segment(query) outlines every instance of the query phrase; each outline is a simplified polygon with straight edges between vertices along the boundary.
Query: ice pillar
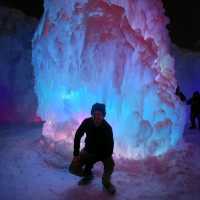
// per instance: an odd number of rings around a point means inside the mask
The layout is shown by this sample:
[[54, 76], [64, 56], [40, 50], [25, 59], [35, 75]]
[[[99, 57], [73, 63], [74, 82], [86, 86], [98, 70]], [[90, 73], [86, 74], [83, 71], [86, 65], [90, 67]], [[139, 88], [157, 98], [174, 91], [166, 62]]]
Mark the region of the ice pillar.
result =
[[72, 142], [74, 131], [84, 117], [89, 116], [91, 105], [96, 102], [104, 102], [107, 107], [107, 119], [113, 127], [115, 142], [115, 155], [128, 158], [142, 158], [152, 155], [159, 155], [164, 153], [178, 142], [182, 136], [185, 115], [183, 106], [174, 94], [176, 86], [174, 67], [174, 61], [170, 54], [169, 46], [170, 42], [166, 28], [167, 20], [160, 0], [55, 0], [45, 0], [44, 5], [45, 11], [33, 39], [33, 62], [35, 73], [35, 89], [38, 99], [38, 114], [46, 121], [43, 131], [44, 136], [54, 141], [61, 141]]

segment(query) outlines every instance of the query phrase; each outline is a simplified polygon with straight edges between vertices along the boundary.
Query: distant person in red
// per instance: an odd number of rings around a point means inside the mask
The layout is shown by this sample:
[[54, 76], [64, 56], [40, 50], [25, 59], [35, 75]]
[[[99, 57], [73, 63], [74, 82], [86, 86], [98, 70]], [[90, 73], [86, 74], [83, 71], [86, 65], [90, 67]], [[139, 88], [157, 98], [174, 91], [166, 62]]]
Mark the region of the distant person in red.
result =
[[[74, 151], [73, 153], [74, 157], [69, 169], [70, 172], [75, 175], [84, 177], [79, 181], [79, 185], [84, 185], [90, 183], [93, 178], [92, 169], [94, 164], [99, 161], [103, 162], [104, 168], [104, 172], [102, 178], [102, 183], [105, 189], [110, 193], [114, 194], [116, 190], [114, 186], [111, 182], [111, 176], [113, 172], [114, 168], [114, 161], [112, 157], [114, 145], [112, 128], [109, 124], [104, 118], [106, 114], [105, 104], [97, 103], [92, 106], [91, 113], [91, 117], [84, 119], [80, 126], [78, 128], [75, 135], [74, 142]], [[84, 134], [86, 134], [85, 146], [80, 152], [80, 143], [81, 139]]]
[[187, 102], [187, 104], [191, 106], [191, 111], [190, 115], [191, 125], [190, 129], [196, 129], [196, 118], [198, 121], [199, 128], [198, 126], [199, 130], [200, 128], [200, 94], [197, 90], [195, 93], [194, 91], [192, 98], [190, 98]]

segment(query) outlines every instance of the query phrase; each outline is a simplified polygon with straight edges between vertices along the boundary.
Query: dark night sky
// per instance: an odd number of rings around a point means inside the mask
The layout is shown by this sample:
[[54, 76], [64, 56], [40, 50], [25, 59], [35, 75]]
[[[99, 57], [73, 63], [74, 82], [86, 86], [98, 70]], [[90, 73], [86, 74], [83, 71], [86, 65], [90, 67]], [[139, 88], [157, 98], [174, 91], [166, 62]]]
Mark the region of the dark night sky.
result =
[[[200, 10], [199, 1], [197, 0], [162, 0], [164, 4], [166, 11], [166, 15], [169, 16], [171, 22], [168, 26], [168, 27], [172, 41], [181, 47], [187, 48], [192, 50], [196, 50], [200, 51]], [[43, 10], [43, 0], [0, 0], [0, 5], [6, 5], [10, 7], [14, 7], [24, 11], [27, 15], [29, 15], [34, 16], [39, 18], [42, 14]]]

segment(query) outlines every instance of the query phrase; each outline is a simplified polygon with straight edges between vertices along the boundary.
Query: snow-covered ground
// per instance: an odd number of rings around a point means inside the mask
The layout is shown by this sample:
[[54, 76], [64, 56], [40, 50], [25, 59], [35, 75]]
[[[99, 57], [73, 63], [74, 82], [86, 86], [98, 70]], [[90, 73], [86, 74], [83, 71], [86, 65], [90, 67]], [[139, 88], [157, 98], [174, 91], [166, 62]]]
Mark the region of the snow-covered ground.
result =
[[93, 169], [96, 177], [93, 183], [87, 186], [77, 186], [79, 178], [69, 174], [67, 170], [71, 157], [71, 153], [66, 150], [66, 154], [65, 158], [52, 152], [46, 146], [42, 145], [41, 134], [41, 127], [7, 127], [3, 126], [0, 131], [0, 200], [49, 200], [53, 199], [80, 200], [97, 200], [110, 199], [143, 200], [147, 199], [158, 200], [200, 200], [200, 194], [200, 131], [187, 131], [184, 137], [184, 142], [178, 145], [175, 151], [173, 150], [163, 157], [159, 159], [155, 158], [151, 158], [141, 161], [116, 161], [116, 169], [113, 175], [113, 182], [117, 188], [117, 194], [112, 197], [102, 190], [101, 181], [102, 168], [100, 163]]

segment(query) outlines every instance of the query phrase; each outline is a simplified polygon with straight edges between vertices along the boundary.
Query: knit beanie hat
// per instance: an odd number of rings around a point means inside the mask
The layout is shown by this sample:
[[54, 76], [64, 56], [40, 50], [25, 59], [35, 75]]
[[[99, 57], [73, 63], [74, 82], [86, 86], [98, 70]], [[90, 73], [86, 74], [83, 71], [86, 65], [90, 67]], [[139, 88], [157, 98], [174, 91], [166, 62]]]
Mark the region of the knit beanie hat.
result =
[[95, 111], [99, 111], [102, 112], [102, 113], [105, 118], [106, 113], [106, 109], [105, 104], [101, 103], [97, 103], [93, 104], [91, 111], [91, 115], [93, 116]]

